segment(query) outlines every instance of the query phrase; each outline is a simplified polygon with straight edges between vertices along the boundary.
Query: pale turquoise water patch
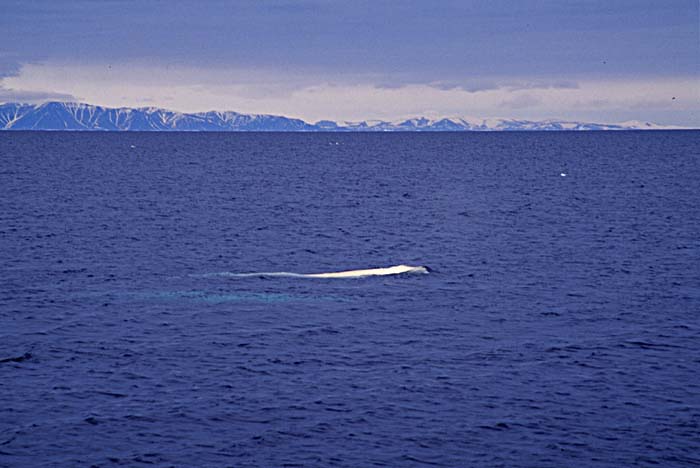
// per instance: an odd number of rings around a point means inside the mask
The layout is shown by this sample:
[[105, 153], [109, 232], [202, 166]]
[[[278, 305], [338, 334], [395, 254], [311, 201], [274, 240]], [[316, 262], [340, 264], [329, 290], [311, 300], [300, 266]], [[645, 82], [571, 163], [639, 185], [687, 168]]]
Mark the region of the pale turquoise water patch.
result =
[[202, 303], [217, 304], [231, 302], [266, 302], [270, 303], [300, 301], [323, 301], [344, 302], [349, 301], [349, 298], [337, 296], [320, 295], [295, 295], [275, 293], [227, 292], [195, 291], [149, 291], [143, 292], [117, 291], [99, 292], [78, 294], [74, 296], [84, 298], [107, 297], [117, 300], [130, 301], [173, 301], [184, 300]]

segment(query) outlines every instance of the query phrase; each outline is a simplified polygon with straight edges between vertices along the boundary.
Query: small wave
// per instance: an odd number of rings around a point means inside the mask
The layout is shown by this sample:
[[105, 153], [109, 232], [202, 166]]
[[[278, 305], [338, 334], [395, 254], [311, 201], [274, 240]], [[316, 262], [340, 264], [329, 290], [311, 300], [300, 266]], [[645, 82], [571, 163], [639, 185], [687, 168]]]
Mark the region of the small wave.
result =
[[192, 276], [209, 277], [217, 276], [241, 278], [252, 277], [271, 277], [304, 278], [336, 279], [359, 278], [373, 276], [384, 276], [404, 274], [425, 274], [429, 273], [430, 269], [424, 266], [397, 265], [389, 267], [341, 271], [335, 272], [313, 273], [307, 274], [287, 272], [256, 272], [242, 273], [226, 272], [210, 273]]

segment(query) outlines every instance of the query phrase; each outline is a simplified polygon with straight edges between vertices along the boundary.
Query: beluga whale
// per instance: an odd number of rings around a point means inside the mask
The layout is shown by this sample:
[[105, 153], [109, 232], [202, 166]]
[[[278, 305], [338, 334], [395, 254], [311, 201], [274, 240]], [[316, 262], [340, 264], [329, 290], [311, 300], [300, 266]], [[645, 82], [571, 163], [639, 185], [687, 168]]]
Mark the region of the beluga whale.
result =
[[306, 274], [305, 276], [311, 278], [355, 278], [371, 276], [385, 276], [403, 274], [426, 274], [430, 271], [428, 267], [424, 266], [397, 265], [389, 267], [365, 269], [323, 273]]
[[315, 273], [270, 272], [260, 272], [238, 273], [228, 272], [212, 273], [201, 275], [194, 275], [202, 277], [220, 276], [229, 277], [278, 277], [301, 278], [334, 279], [340, 279], [359, 278], [375, 276], [385, 276], [407, 274], [427, 274], [433, 270], [426, 266], [414, 266], [401, 264], [393, 266], [376, 268]]

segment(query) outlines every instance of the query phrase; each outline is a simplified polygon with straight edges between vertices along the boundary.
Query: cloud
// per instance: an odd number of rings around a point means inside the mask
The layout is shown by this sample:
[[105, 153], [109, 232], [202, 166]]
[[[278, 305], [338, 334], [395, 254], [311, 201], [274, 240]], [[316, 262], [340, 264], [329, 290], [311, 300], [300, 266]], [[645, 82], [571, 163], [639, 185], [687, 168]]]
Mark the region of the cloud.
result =
[[577, 89], [580, 85], [574, 81], [549, 81], [540, 79], [532, 80], [501, 80], [495, 81], [482, 79], [480, 80], [468, 80], [463, 83], [455, 82], [443, 82], [431, 83], [431, 86], [441, 89], [448, 90], [457, 89], [468, 92], [477, 92], [504, 89], [510, 91], [542, 89]]
[[520, 109], [532, 107], [542, 104], [542, 99], [528, 94], [520, 94], [510, 99], [500, 102], [500, 106], [508, 109]]
[[576, 108], [593, 109], [604, 109], [609, 108], [614, 105], [614, 102], [608, 99], [597, 99], [588, 99], [576, 101], [574, 104]]
[[13, 76], [17, 76], [21, 69], [21, 65], [18, 59], [19, 58], [12, 54], [4, 53], [0, 52], [0, 79], [6, 77]]
[[506, 90], [511, 91], [541, 89], [576, 89], [580, 86], [577, 81], [561, 80], [525, 79], [518, 80], [510, 79], [500, 79], [476, 78], [457, 80], [430, 80], [426, 78], [422, 80], [414, 78], [408, 79], [404, 79], [393, 77], [393, 79], [384, 78], [375, 85], [379, 88], [386, 89], [396, 89], [407, 86], [414, 85], [424, 85], [438, 90], [449, 91], [457, 90], [472, 93], [496, 90]]
[[511, 83], [505, 86], [507, 88], [512, 91], [522, 90], [545, 89], [577, 89], [580, 87], [579, 82], [562, 80], [556, 81], [548, 81], [539, 80], [535, 81], [529, 81]]
[[463, 82], [453, 81], [440, 81], [428, 83], [428, 85], [436, 89], [447, 91], [458, 90], [470, 93], [474, 93], [478, 92], [496, 90], [504, 87], [504, 85], [495, 81], [481, 79], [483, 80], [467, 80]]
[[686, 108], [688, 103], [683, 101], [685, 99], [679, 99], [674, 96], [668, 97], [668, 96], [664, 99], [657, 99], [641, 100], [636, 102], [630, 103], [630, 109], [636, 110], [657, 109], [668, 109], [670, 106], [678, 108]]
[[5, 87], [0, 84], [0, 102], [11, 102], [28, 103], [32, 104], [55, 100], [56, 101], [79, 101], [76, 97], [70, 94], [42, 91], [35, 91], [19, 90]]

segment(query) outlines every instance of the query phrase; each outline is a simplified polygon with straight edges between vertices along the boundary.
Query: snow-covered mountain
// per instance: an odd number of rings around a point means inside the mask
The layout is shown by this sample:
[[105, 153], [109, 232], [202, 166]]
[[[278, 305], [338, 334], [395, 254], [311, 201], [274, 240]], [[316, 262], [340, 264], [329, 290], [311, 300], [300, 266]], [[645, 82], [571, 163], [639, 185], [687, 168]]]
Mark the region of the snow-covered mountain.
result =
[[153, 107], [141, 108], [109, 108], [81, 103], [59, 102], [49, 102], [38, 105], [10, 103], [0, 105], [0, 130], [61, 130], [94, 131], [376, 131], [517, 131], [540, 130], [552, 131], [561, 130], [610, 130], [665, 129], [678, 128], [657, 125], [652, 123], [634, 121], [617, 124], [604, 124], [553, 120], [535, 121], [508, 119], [478, 119], [458, 117], [436, 119], [416, 118], [394, 121], [373, 120], [357, 122], [338, 122], [323, 120], [312, 124], [301, 120], [282, 116], [255, 114], [242, 114], [230, 111], [222, 112], [181, 113]]
[[17, 130], [140, 131], [314, 131], [315, 127], [301, 120], [278, 116], [241, 114], [234, 112], [210, 112], [187, 114], [152, 107], [144, 108], [108, 108], [80, 103], [50, 102], [38, 105], [11, 103], [0, 105], [0, 129]]

